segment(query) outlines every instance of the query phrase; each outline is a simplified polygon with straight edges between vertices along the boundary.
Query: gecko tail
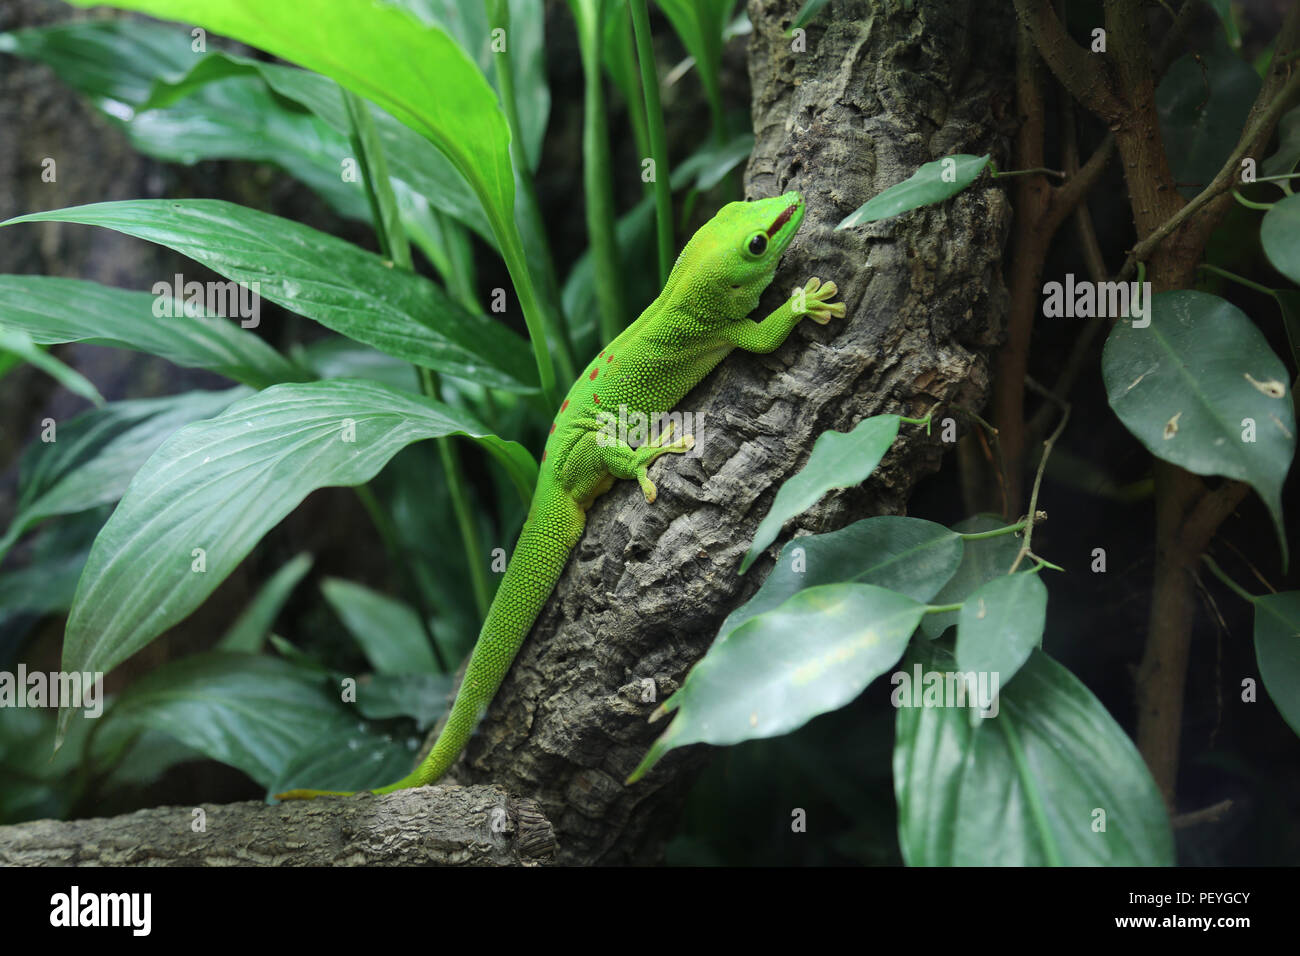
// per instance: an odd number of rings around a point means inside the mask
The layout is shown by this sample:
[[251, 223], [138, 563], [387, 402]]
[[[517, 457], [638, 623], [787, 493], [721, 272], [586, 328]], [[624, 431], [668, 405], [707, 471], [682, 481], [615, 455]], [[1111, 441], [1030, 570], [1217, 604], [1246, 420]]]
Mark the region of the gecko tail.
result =
[[[369, 791], [378, 794], [431, 784], [443, 776], [459, 756], [508, 671], [518, 651], [555, 586], [585, 526], [585, 511], [570, 497], [549, 481], [544, 491], [539, 487], [502, 581], [495, 594], [450, 713], [431, 751], [411, 774], [394, 783]], [[348, 796], [352, 794], [331, 791], [292, 790], [277, 795], [278, 799], [311, 799], [321, 796]]]

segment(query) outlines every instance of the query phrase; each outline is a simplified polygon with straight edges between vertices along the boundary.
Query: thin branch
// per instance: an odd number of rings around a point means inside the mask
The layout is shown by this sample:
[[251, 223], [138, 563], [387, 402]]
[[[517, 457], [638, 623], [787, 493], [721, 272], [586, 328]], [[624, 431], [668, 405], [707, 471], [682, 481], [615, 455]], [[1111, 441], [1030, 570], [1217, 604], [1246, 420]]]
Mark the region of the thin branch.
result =
[[1062, 85], [1080, 102], [1093, 112], [1112, 121], [1122, 114], [1125, 104], [1113, 89], [1113, 79], [1104, 56], [1092, 53], [1072, 40], [1048, 0], [1014, 0], [1017, 13], [1042, 57]]

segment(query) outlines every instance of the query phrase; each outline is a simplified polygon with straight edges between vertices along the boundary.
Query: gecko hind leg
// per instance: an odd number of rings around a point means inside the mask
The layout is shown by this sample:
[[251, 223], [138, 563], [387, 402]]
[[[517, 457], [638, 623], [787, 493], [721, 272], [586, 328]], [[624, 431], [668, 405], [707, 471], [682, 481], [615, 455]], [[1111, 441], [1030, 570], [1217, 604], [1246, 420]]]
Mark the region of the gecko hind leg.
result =
[[647, 503], [653, 504], [657, 497], [657, 488], [648, 475], [648, 467], [660, 456], [671, 453], [680, 454], [690, 451], [695, 445], [694, 437], [690, 435], [670, 441], [675, 423], [671, 424], [653, 441], [634, 449], [623, 441], [601, 448], [601, 456], [608, 471], [617, 478], [637, 480]]

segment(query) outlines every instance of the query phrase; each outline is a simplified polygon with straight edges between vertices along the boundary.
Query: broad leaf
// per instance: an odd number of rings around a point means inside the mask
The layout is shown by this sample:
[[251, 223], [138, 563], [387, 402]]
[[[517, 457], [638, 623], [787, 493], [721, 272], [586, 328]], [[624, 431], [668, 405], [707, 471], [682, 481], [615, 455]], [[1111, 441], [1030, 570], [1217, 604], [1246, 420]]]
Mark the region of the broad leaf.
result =
[[[905, 861], [911, 866], [1171, 865], [1175, 862], [1172, 832], [1162, 799], [1134, 745], [1092, 693], [1063, 667], [1039, 651], [1033, 652], [1013, 685], [1002, 690], [997, 716], [972, 721], [967, 707], [900, 706], [897, 713], [894, 764], [900, 843]], [[929, 671], [952, 669], [952, 656], [931, 645], [920, 645], [916, 659]]]
[[1027, 573], [999, 576], [981, 587], [965, 599], [958, 620], [956, 647], [957, 669], [963, 673], [996, 674], [1001, 686], [1005, 687], [1034, 649], [1041, 645], [1046, 619], [1047, 591], [1038, 574]]
[[693, 743], [729, 744], [786, 733], [801, 726], [814, 717], [847, 704], [896, 663], [924, 613], [924, 606], [908, 597], [870, 584], [831, 584], [803, 590], [775, 609], [758, 615], [715, 644], [688, 675], [682, 687], [662, 705], [661, 712], [680, 711], [628, 780], [632, 782], [644, 774], [669, 750]]
[[357, 640], [371, 665], [380, 674], [436, 673], [438, 669], [425, 632], [416, 613], [406, 604], [356, 583], [336, 578], [327, 578], [321, 582], [321, 590], [328, 602]]
[[167, 437], [185, 425], [218, 414], [236, 400], [249, 394], [245, 388], [214, 392], [198, 391], [157, 399], [127, 400], [92, 410], [56, 427], [50, 442], [34, 441], [25, 453], [21, 464], [21, 483], [15, 518], [0, 543], [0, 558], [27, 528], [48, 517], [84, 511], [119, 499], [135, 474]]
[[829, 490], [853, 486], [865, 480], [874, 470], [897, 436], [901, 418], [896, 415], [882, 415], [865, 419], [847, 434], [829, 430], [818, 437], [803, 468], [782, 484], [768, 513], [759, 524], [749, 550], [741, 564], [740, 573], [744, 573], [758, 556], [775, 540], [785, 522], [811, 507]]
[[1300, 285], [1300, 195], [1292, 195], [1276, 203], [1265, 215], [1260, 225], [1260, 241], [1269, 260], [1276, 269], [1292, 281]]
[[1300, 592], [1292, 591], [1258, 597], [1255, 601], [1254, 639], [1257, 659], [1264, 684], [1272, 700], [1287, 723], [1296, 733], [1300, 735]]
[[203, 368], [257, 388], [281, 382], [303, 380], [309, 376], [256, 336], [229, 319], [190, 314], [182, 303], [143, 292], [127, 291], [84, 280], [39, 276], [0, 275], [0, 324], [26, 332], [41, 345], [77, 342], [123, 348], [155, 355], [181, 366]]
[[501, 462], [523, 492], [536, 478], [532, 459], [522, 447], [494, 436], [462, 410], [356, 379], [323, 382], [275, 386], [235, 404], [217, 418], [187, 426], [168, 439], [141, 469], [93, 546], [68, 623], [63, 652], [64, 669], [107, 672], [194, 610], [241, 561], [262, 537], [316, 488], [368, 482], [397, 452], [414, 441], [456, 434], [475, 438]]
[[[368, 0], [299, 0], [292, 4], [268, 4], [260, 0], [118, 0], [112, 5], [199, 26], [257, 47], [326, 76], [375, 103], [437, 145], [473, 187], [499, 234], [513, 224], [514, 180], [508, 147], [509, 131], [495, 94], [476, 66], [453, 39], [440, 28], [422, 25], [405, 9]], [[97, 6], [100, 0], [74, 0], [79, 6]]]
[[950, 579], [963, 559], [962, 537], [941, 525], [916, 518], [897, 516], [881, 516], [864, 519], [834, 532], [796, 538], [785, 546], [768, 576], [752, 598], [729, 615], [718, 632], [719, 641], [751, 618], [775, 608], [803, 589], [828, 584], [847, 582], [870, 584], [898, 592], [920, 602], [928, 602]]
[[418, 730], [423, 730], [431, 726], [446, 710], [453, 683], [452, 675], [425, 673], [404, 674], [370, 674], [357, 681], [356, 709], [366, 718], [378, 720], [410, 716], [415, 722]]
[[836, 229], [843, 229], [888, 218], [923, 206], [941, 202], [962, 191], [973, 182], [988, 163], [989, 155], [978, 157], [966, 154], [955, 154], [923, 165], [906, 181], [887, 188], [840, 222]]
[[419, 739], [414, 737], [402, 740], [366, 729], [351, 729], [326, 736], [315, 735], [266, 785], [269, 796], [301, 787], [343, 792], [356, 792], [386, 785], [407, 775], [415, 762], [418, 751]]
[[1110, 405], [1127, 429], [1154, 455], [1198, 474], [1220, 475], [1248, 482], [1259, 493], [1276, 524], [1285, 562], [1288, 551], [1282, 516], [1281, 489], [1294, 454], [1296, 424], [1286, 369], [1245, 314], [1223, 299], [1198, 291], [1180, 290], [1152, 296], [1149, 327], [1134, 328], [1131, 320], [1118, 321], [1108, 336], [1102, 359], [1102, 372]]
[[194, 53], [190, 33], [185, 27], [133, 19], [67, 23], [0, 34], [0, 50], [48, 63], [65, 83], [86, 96], [111, 121], [123, 127], [134, 149], [156, 158], [189, 164], [208, 159], [237, 159], [272, 162], [311, 187], [343, 215], [359, 219], [367, 216], [364, 192], [358, 182], [345, 182], [340, 174], [342, 160], [351, 155], [345, 138], [315, 117], [277, 98], [258, 76], [227, 76], [166, 105], [150, 103], [153, 86], [174, 80], [215, 54]]
[[[147, 105], [164, 107], [190, 96], [203, 87], [230, 77], [257, 75], [279, 95], [297, 103], [325, 123], [345, 143], [351, 127], [341, 88], [330, 78], [303, 69], [215, 51], [197, 63], [189, 73], [177, 79], [157, 84]], [[437, 208], [471, 227], [491, 245], [497, 243], [486, 217], [467, 182], [441, 151], [424, 137], [371, 103], [370, 110], [391, 174], [428, 199]], [[363, 208], [366, 200], [359, 182], [356, 186]], [[352, 158], [350, 144], [346, 153]]]
[[517, 391], [532, 391], [535, 381], [527, 343], [504, 326], [471, 316], [451, 301], [439, 287], [418, 275], [389, 266], [383, 259], [345, 241], [290, 220], [219, 200], [137, 200], [95, 204], [17, 217], [4, 225], [38, 221], [59, 221], [101, 226], [167, 246], [258, 292], [260, 296], [314, 320], [342, 334], [419, 365], [495, 387]]
[[330, 691], [320, 677], [273, 657], [218, 652], [191, 656], [168, 663], [132, 684], [113, 706], [105, 721], [115, 734], [144, 729], [166, 732], [207, 757], [237, 768], [266, 787], [279, 778], [304, 748], [323, 740], [339, 741], [355, 731], [356, 720]]

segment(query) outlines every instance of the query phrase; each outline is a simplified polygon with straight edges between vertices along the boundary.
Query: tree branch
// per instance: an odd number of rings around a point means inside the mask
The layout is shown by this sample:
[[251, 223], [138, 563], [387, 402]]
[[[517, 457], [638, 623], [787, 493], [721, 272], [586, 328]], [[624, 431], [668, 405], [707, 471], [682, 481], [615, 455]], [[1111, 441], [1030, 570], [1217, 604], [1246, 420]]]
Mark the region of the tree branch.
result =
[[[45, 820], [0, 827], [0, 866], [220, 866], [537, 865], [548, 860], [556, 849], [552, 825], [533, 800], [516, 799], [497, 786], [452, 787], [436, 786], [401, 791], [381, 797], [366, 795], [270, 805], [259, 802], [148, 809], [117, 817], [62, 821]], [[204, 828], [197, 833], [192, 827], [201, 818]]]

